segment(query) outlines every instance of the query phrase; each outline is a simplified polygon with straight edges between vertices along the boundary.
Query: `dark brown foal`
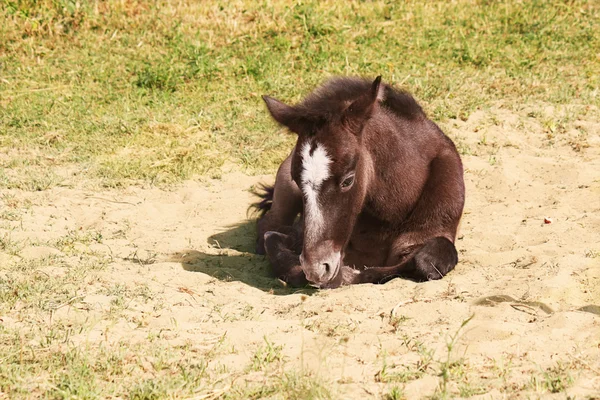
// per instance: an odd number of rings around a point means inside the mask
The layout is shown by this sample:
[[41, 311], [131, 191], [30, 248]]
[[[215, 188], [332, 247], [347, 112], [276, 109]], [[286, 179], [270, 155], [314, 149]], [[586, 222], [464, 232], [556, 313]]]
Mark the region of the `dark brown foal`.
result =
[[266, 189], [259, 207], [263, 212], [258, 222], [257, 252], [268, 256], [276, 276], [294, 286], [309, 284], [323, 288], [332, 288], [343, 284], [366, 283], [383, 283], [395, 277], [403, 277], [419, 281], [440, 279], [455, 267], [458, 261], [454, 242], [464, 203], [464, 188], [462, 163], [453, 143], [423, 112], [411, 95], [382, 84], [379, 77], [373, 82], [350, 78], [340, 78], [329, 81], [296, 106], [289, 106], [270, 97], [263, 97], [274, 119], [298, 135], [298, 141], [290, 155], [280, 166], [274, 187]]

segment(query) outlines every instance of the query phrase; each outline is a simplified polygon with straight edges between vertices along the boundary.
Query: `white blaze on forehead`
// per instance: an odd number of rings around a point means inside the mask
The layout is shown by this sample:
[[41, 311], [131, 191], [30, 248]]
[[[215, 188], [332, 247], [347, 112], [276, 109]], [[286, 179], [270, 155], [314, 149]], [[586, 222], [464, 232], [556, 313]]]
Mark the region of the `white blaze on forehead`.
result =
[[305, 219], [305, 229], [309, 239], [316, 240], [324, 225], [324, 220], [321, 207], [318, 201], [318, 197], [321, 186], [324, 181], [330, 177], [330, 168], [331, 160], [323, 146], [315, 142], [313, 147], [312, 141], [305, 142], [301, 150], [302, 163], [301, 180], [302, 189], [305, 199], [304, 207]]
[[303, 185], [308, 185], [317, 189], [319, 188], [323, 181], [330, 177], [330, 173], [329, 166], [331, 161], [325, 149], [321, 144], [315, 143], [314, 148], [312, 142], [306, 142], [303, 146], [301, 151], [302, 161], [302, 172], [301, 177]]

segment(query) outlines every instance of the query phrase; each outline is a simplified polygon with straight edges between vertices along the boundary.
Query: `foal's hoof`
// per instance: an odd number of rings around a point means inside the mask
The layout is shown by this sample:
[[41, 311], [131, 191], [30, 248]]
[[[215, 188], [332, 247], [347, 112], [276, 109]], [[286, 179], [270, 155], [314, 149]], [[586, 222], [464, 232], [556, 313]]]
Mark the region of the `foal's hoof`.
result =
[[425, 281], [442, 279], [447, 273], [454, 269], [458, 261], [458, 254], [453, 243], [446, 238], [442, 237], [435, 237], [426, 242], [424, 246], [416, 253], [414, 258], [416, 269], [416, 274], [417, 280]]
[[274, 231], [267, 231], [264, 235], [264, 248], [267, 256], [275, 256], [285, 248], [285, 243], [288, 238], [288, 236], [284, 234]]

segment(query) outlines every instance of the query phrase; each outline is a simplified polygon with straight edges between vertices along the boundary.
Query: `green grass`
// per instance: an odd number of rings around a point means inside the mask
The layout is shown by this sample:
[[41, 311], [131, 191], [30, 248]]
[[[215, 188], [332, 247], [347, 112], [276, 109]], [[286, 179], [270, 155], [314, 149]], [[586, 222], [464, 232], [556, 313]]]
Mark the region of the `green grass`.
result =
[[[212, 390], [215, 375], [207, 369], [205, 362], [197, 359], [198, 354], [190, 353], [190, 346], [159, 346], [133, 345], [124, 341], [114, 344], [102, 344], [98, 346], [75, 346], [68, 343], [68, 333], [78, 333], [78, 329], [85, 330], [85, 326], [68, 327], [55, 324], [50, 327], [44, 327], [47, 331], [48, 339], [41, 343], [32, 344], [31, 339], [37, 337], [37, 332], [26, 334], [0, 328], [0, 342], [7, 352], [3, 354], [3, 362], [0, 368], [0, 389], [11, 398], [90, 399], [96, 399], [112, 397], [125, 397], [133, 399], [160, 399], [176, 394], [180, 396]], [[144, 379], [148, 374], [152, 375], [153, 379]], [[154, 363], [148, 363], [147, 359], [153, 359]]]
[[259, 371], [265, 369], [269, 365], [276, 362], [280, 362], [284, 359], [281, 353], [283, 346], [275, 345], [268, 340], [267, 337], [264, 337], [265, 345], [258, 348], [255, 354], [253, 355], [249, 369], [253, 371]]
[[390, 390], [391, 391], [384, 396], [384, 400], [402, 400], [406, 398], [402, 390], [396, 386], [395, 386]]
[[40, 191], [56, 185], [76, 185], [83, 177], [96, 179], [105, 186], [136, 184], [167, 184], [190, 178], [220, 176], [222, 165], [231, 165], [248, 173], [273, 172], [294, 141], [273, 125], [265, 111], [259, 95], [267, 93], [295, 102], [330, 75], [383, 75], [385, 80], [414, 92], [434, 119], [466, 118], [475, 110], [501, 102], [505, 107], [518, 109], [524, 102], [599, 105], [600, 67], [600, 4], [594, 1], [564, 1], [356, 2], [285, 2], [281, 1], [189, 2], [30, 0], [1, 1], [0, 8], [0, 147], [12, 155], [1, 158], [0, 187]]

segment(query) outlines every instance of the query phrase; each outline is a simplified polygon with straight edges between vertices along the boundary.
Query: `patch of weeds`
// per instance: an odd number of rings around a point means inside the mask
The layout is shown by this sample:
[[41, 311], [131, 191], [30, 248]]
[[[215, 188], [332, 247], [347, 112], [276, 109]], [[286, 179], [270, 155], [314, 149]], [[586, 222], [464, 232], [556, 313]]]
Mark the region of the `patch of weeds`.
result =
[[95, 372], [93, 366], [93, 361], [88, 359], [86, 354], [77, 349], [70, 349], [63, 353], [51, 353], [48, 362], [60, 372], [52, 378], [52, 384], [50, 388], [45, 394], [47, 397], [57, 399], [95, 399], [100, 398], [100, 391], [97, 384]]
[[27, 191], [43, 191], [58, 185], [63, 179], [50, 169], [40, 169], [31, 167], [33, 168], [20, 168], [16, 170], [12, 170], [10, 174], [6, 174], [5, 171], [0, 171], [0, 188], [9, 189], [17, 189]]
[[240, 310], [238, 317], [237, 315], [237, 320], [245, 321], [254, 319], [255, 313], [252, 311], [254, 311], [254, 307], [250, 304], [246, 304], [242, 310]]
[[202, 380], [208, 377], [207, 375], [208, 361], [204, 360], [200, 360], [199, 362], [185, 363], [186, 362], [178, 363], [177, 367], [182, 379], [188, 387], [200, 386], [202, 384]]
[[455, 144], [459, 153], [459, 154], [464, 156], [467, 155], [473, 155], [473, 152], [471, 148], [466, 142], [462, 141], [457, 141], [459, 142], [455, 142]]
[[334, 321], [330, 321], [326, 319], [319, 318], [319, 319], [310, 320], [304, 324], [304, 328], [313, 332], [321, 333], [328, 337], [346, 337], [357, 329], [356, 323], [353, 321], [348, 322]]
[[79, 254], [80, 259], [79, 270], [89, 275], [89, 271], [99, 271], [105, 269], [109, 263], [112, 259], [110, 255], [103, 254], [99, 254], [95, 252], [91, 252], [86, 254]]
[[324, 400], [331, 399], [332, 396], [327, 384], [321, 380], [311, 375], [288, 372], [285, 376], [281, 383], [281, 389], [282, 393], [287, 393], [289, 400], [314, 399], [320, 399]]
[[462, 382], [458, 387], [460, 397], [467, 398], [478, 395], [480, 395], [484, 394], [489, 391], [489, 390], [484, 387], [480, 386], [475, 386], [468, 382]]
[[249, 368], [252, 371], [258, 371], [263, 370], [271, 364], [275, 362], [279, 362], [283, 361], [283, 357], [282, 352], [283, 346], [279, 345], [275, 345], [268, 340], [266, 336], [262, 339], [264, 339], [265, 345], [259, 347], [253, 356]]
[[396, 386], [394, 386], [390, 391], [383, 396], [383, 400], [405, 400], [406, 396], [404, 392], [400, 387]]
[[78, 230], [69, 230], [68, 233], [55, 241], [49, 244], [54, 247], [66, 253], [70, 253], [75, 252], [75, 245], [78, 243], [85, 245], [95, 243], [102, 243], [103, 239], [102, 233], [98, 231], [85, 231], [82, 229]]
[[409, 367], [403, 366], [398, 366], [394, 364], [388, 365], [384, 363], [383, 367], [375, 376], [375, 381], [383, 383], [404, 383], [419, 379], [425, 374], [422, 371], [410, 369]]
[[317, 377], [306, 373], [300, 373], [293, 371], [289, 371], [280, 376], [274, 376], [269, 380], [258, 385], [247, 384], [234, 386], [230, 390], [223, 394], [223, 399], [233, 400], [236, 399], [255, 399], [267, 397], [282, 398], [292, 400], [329, 400], [337, 397], [333, 396], [330, 389], [331, 385]]
[[7, 254], [15, 256], [19, 254], [23, 247], [22, 244], [12, 240], [9, 233], [4, 233], [0, 238], [0, 251], [7, 253]]
[[212, 347], [205, 353], [205, 357], [209, 359], [223, 352], [226, 346], [225, 345], [227, 336], [227, 332], [226, 331], [223, 335], [219, 336]]
[[0, 219], [3, 219], [9, 221], [19, 221], [22, 219], [22, 215], [18, 212], [14, 210], [8, 209], [9, 210], [4, 210], [0, 215]]
[[[254, 308], [252, 305], [246, 304], [242, 309], [234, 312], [226, 312], [224, 313], [221, 307], [217, 306], [214, 307], [213, 310], [222, 320], [227, 322], [244, 321], [252, 320], [255, 317], [253, 312]], [[228, 282], [232, 280], [230, 275], [227, 275], [223, 278], [219, 277], [219, 279], [222, 279]]]
[[96, 399], [100, 398], [100, 395], [94, 381], [93, 376], [88, 367], [81, 367], [80, 365], [81, 370], [76, 370], [68, 374], [64, 374], [58, 377], [54, 384], [55, 386], [48, 394], [49, 398], [62, 399]]
[[142, 299], [145, 303], [147, 303], [152, 300], [156, 297], [156, 294], [151, 290], [147, 284], [143, 283], [142, 284], [138, 284], [134, 289], [132, 294], [134, 297], [138, 297]]
[[562, 118], [557, 118], [548, 116], [548, 117], [542, 119], [541, 122], [543, 128], [547, 135], [547, 139], [550, 140], [554, 139], [555, 136], [559, 134], [564, 134], [566, 131], [566, 127], [569, 120]]
[[14, 210], [17, 209], [24, 209], [29, 210], [32, 206], [31, 200], [27, 199], [21, 199], [17, 198], [14, 194], [7, 193], [3, 193], [1, 197], [2, 201], [6, 207]]
[[110, 296], [116, 296], [121, 297], [128, 296], [130, 295], [130, 291], [126, 285], [121, 283], [114, 283], [112, 286], [103, 288], [99, 293], [104, 294]]
[[600, 251], [592, 249], [588, 249], [587, 251], [586, 249], [584, 254], [586, 258], [596, 258], [600, 257]]
[[410, 318], [404, 315], [400, 315], [392, 314], [389, 319], [389, 323], [392, 327], [395, 333], [397, 333], [400, 329], [400, 328], [404, 323], [405, 322], [410, 319]]
[[418, 361], [416, 366], [417, 370], [423, 373], [427, 371], [430, 367], [433, 361], [434, 353], [434, 349], [429, 349], [420, 341], [404, 336], [403, 339], [403, 345], [409, 350], [417, 353], [420, 357], [419, 361]]
[[457, 342], [462, 329], [473, 319], [474, 315], [471, 315], [470, 317], [463, 321], [455, 333], [446, 338], [446, 359], [439, 362], [439, 372], [438, 376], [440, 377], [441, 381], [436, 392], [436, 396], [440, 399], [445, 399], [449, 398], [448, 385], [453, 376], [460, 376], [464, 375], [464, 370], [463, 368], [464, 364], [462, 360], [456, 361], [452, 361], [452, 352]]
[[[45, 258], [26, 260], [19, 260], [9, 265], [5, 274], [0, 280], [0, 299], [2, 299], [0, 306], [10, 309], [18, 302], [32, 312], [41, 311], [45, 312], [55, 310], [60, 306], [70, 305], [80, 298], [79, 287], [89, 274], [87, 269], [78, 265], [67, 265], [60, 257], [50, 256]], [[40, 267], [66, 267], [61, 273], [56, 274], [43, 271]]]
[[375, 379], [377, 382], [388, 383], [406, 383], [421, 378], [428, 368], [429, 362], [419, 362], [414, 369], [408, 366], [392, 364], [388, 364], [387, 359], [387, 353], [384, 351], [382, 355], [382, 369], [375, 374]]
[[104, 398], [108, 395], [120, 398], [153, 399], [174, 398], [189, 398], [214, 385], [215, 376], [208, 374], [206, 360], [199, 361], [196, 353], [186, 346], [177, 346], [161, 341], [151, 343], [145, 342], [134, 344], [127, 340], [113, 344], [105, 343], [88, 343], [74, 346], [71, 342], [73, 335], [88, 335], [86, 321], [81, 324], [71, 321], [49, 325], [44, 322], [41, 327], [38, 320], [31, 315], [25, 321], [31, 320], [29, 330], [12, 330], [0, 325], [0, 344], [3, 356], [0, 365], [0, 386], [8, 398], [95, 399]]
[[171, 92], [175, 91], [181, 78], [177, 73], [170, 62], [166, 61], [167, 62], [145, 63], [135, 71], [136, 78], [135, 85], [140, 88], [153, 89], [171, 91]]
[[558, 362], [555, 366], [548, 368], [541, 373], [541, 375], [532, 376], [531, 380], [531, 384], [536, 391], [548, 391], [551, 393], [559, 393], [564, 391], [573, 384], [573, 379], [569, 371], [569, 365]]
[[494, 359], [494, 363], [492, 369], [493, 375], [499, 377], [502, 381], [502, 387], [504, 391], [509, 390], [509, 381], [510, 373], [512, 369], [512, 358], [505, 359], [501, 357], [500, 361]]
[[129, 396], [130, 400], [159, 400], [167, 397], [167, 393], [166, 388], [154, 379], [150, 379], [142, 381], [138, 384], [130, 391]]
[[115, 298], [111, 299], [110, 304], [110, 309], [109, 313], [111, 314], [115, 314], [120, 311], [121, 311], [126, 308], [127, 303], [125, 297], [123, 296], [116, 296]]

